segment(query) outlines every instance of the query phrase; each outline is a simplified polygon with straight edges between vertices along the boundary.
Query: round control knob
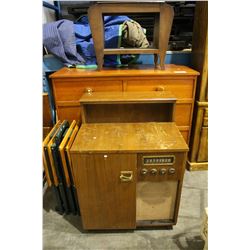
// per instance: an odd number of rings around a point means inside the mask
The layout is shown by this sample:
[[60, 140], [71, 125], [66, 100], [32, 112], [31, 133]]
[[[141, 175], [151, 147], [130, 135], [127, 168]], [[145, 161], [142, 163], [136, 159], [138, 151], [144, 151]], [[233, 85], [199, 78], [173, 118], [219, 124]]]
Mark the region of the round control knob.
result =
[[154, 175], [157, 173], [157, 169], [154, 168], [150, 170], [150, 172], [153, 176]]
[[141, 169], [141, 173], [142, 175], [146, 175], [148, 171], [146, 168], [142, 168], [144, 169]]
[[161, 175], [165, 175], [167, 171], [167, 169], [165, 168], [161, 168], [163, 169], [159, 169], [161, 170], [159, 171]]
[[175, 168], [169, 168], [168, 171], [169, 174], [174, 174], [175, 172]]

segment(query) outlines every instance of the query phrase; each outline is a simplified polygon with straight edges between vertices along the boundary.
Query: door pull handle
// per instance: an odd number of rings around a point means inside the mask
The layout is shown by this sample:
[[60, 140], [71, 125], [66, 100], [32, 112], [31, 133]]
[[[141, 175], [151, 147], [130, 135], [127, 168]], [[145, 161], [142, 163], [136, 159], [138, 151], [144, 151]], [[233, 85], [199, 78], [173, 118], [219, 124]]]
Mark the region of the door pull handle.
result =
[[133, 171], [121, 171], [120, 174], [120, 180], [123, 182], [131, 182], [133, 178]]

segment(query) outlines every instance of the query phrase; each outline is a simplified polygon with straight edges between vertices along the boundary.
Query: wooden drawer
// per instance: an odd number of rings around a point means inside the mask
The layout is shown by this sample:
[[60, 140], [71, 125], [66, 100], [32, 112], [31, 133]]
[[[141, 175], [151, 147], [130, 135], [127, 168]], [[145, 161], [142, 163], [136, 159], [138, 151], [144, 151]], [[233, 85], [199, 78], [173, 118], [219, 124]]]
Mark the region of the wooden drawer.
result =
[[190, 122], [192, 111], [192, 104], [190, 103], [177, 103], [176, 106], [175, 115], [175, 119], [177, 126], [190, 126]]
[[57, 109], [57, 116], [58, 120], [67, 120], [71, 123], [74, 119], [75, 120], [81, 123], [81, 109], [80, 105], [77, 105], [73, 106], [58, 106]]
[[116, 80], [99, 80], [93, 79], [87, 80], [83, 79], [79, 78], [81, 79], [57, 79], [53, 80], [53, 86], [54, 94], [56, 101], [78, 101], [84, 92], [88, 89], [90, 89], [95, 92], [96, 91], [122, 91], [122, 81]]
[[194, 82], [195, 82], [192, 78], [182, 79], [155, 79], [143, 78], [141, 79], [131, 80], [127, 80], [126, 83], [126, 88], [124, 88], [128, 91], [146, 91], [165, 90], [171, 91], [174, 95], [176, 97], [180, 99], [185, 98], [193, 98], [194, 86]]

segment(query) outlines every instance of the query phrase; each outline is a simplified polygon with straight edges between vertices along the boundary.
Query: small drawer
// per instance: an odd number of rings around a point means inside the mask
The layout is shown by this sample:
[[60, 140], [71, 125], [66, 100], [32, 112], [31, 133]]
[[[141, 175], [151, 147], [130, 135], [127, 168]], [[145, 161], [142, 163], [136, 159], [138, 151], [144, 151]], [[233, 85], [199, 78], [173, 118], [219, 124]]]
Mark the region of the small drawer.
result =
[[183, 168], [183, 163], [185, 154], [183, 153], [179, 153], [165, 152], [167, 153], [162, 152], [164, 153], [139, 154], [138, 156], [137, 171], [137, 180], [140, 181], [155, 181], [174, 180], [178, 179]]
[[159, 91], [161, 90], [168, 91], [172, 92], [175, 97], [180, 99], [185, 98], [193, 98], [194, 84], [194, 80], [189, 78], [185, 79], [154, 79], [144, 78], [146, 79], [130, 80], [127, 81], [126, 90], [129, 91]]
[[175, 121], [178, 127], [179, 126], [190, 126], [190, 122], [192, 109], [192, 104], [190, 103], [178, 103], [176, 104], [175, 117]]
[[78, 101], [84, 92], [89, 92], [110, 91], [122, 91], [122, 81], [114, 80], [97, 80], [91, 79], [87, 80], [79, 79], [57, 79], [53, 80], [53, 88], [54, 94], [56, 101]]

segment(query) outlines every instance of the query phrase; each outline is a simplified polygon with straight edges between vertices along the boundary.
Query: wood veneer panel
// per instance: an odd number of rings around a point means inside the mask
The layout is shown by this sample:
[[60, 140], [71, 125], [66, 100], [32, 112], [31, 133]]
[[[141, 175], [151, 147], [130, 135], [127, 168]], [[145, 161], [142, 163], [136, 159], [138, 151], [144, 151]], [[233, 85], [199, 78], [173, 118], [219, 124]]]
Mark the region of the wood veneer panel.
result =
[[170, 64], [165, 64], [165, 70], [160, 70], [159, 68], [155, 68], [154, 65], [132, 65], [128, 68], [115, 68], [117, 69], [109, 68], [103, 68], [101, 72], [95, 69], [81, 69], [63, 68], [54, 73], [49, 76], [53, 79], [64, 78], [79, 78], [79, 77], [83, 78], [110, 77], [129, 77], [131, 76], [136, 77], [147, 76], [145, 77], [152, 76], [161, 76], [159, 77], [168, 76], [176, 76], [178, 75], [182, 77], [185, 76], [198, 76], [200, 73], [186, 66]]
[[167, 123], [161, 123], [150, 122], [146, 123], [90, 123], [82, 124], [77, 136], [70, 151], [75, 153], [94, 152], [133, 152], [167, 152], [165, 151], [174, 152], [185, 152], [189, 150], [183, 138], [175, 124], [171, 122]]
[[[136, 206], [135, 202], [136, 196], [135, 190], [136, 180], [136, 154], [110, 154], [106, 155], [100, 154], [72, 154], [71, 158], [72, 160], [75, 179], [78, 192], [78, 196], [84, 229], [134, 229], [136, 226]], [[120, 178], [121, 171], [132, 171], [133, 177], [131, 181], [127, 182], [122, 182]]]
[[77, 106], [61, 106], [57, 107], [57, 113], [58, 119], [63, 120], [68, 120], [69, 122], [73, 122], [71, 121], [76, 120], [78, 123], [81, 122], [81, 109], [80, 105], [75, 105]]
[[175, 113], [175, 119], [177, 126], [190, 126], [190, 122], [192, 109], [192, 104], [187, 104], [177, 103]]

